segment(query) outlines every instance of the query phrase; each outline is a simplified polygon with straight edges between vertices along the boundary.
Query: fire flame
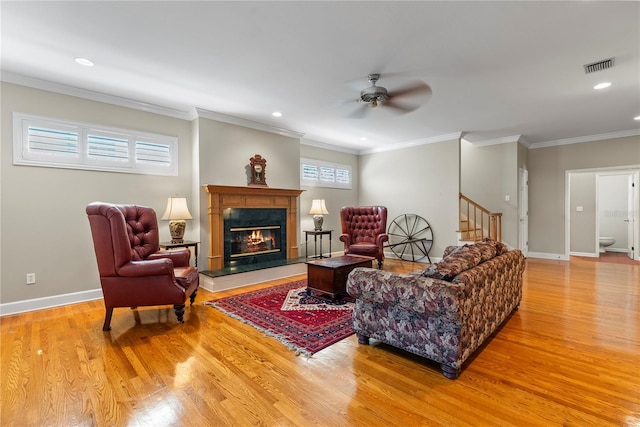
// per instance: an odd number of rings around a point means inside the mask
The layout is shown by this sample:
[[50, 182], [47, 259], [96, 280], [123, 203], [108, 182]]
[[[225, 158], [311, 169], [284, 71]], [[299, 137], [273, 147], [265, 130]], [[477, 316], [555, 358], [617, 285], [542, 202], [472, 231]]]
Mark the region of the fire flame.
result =
[[249, 241], [254, 244], [259, 243], [264, 241], [264, 239], [260, 230], [256, 230], [252, 231]]

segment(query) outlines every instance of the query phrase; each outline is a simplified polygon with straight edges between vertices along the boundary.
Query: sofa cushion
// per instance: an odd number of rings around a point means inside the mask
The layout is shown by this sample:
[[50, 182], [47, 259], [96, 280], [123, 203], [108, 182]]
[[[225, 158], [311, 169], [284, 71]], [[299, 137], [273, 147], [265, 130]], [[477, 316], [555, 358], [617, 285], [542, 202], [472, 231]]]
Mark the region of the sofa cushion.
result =
[[496, 248], [496, 252], [495, 256], [499, 256], [509, 251], [508, 247], [503, 243], [489, 238], [485, 238], [481, 243], [487, 244], [492, 246]]
[[463, 248], [465, 246], [450, 246], [446, 247], [443, 253], [443, 259], [452, 254], [457, 252]]
[[501, 254], [508, 250], [506, 246], [500, 242], [489, 239], [485, 239], [484, 241], [469, 245], [457, 246], [450, 246], [445, 249], [444, 256], [441, 262], [432, 265], [423, 271], [422, 276], [427, 277], [451, 281], [459, 274]]
[[440, 272], [438, 269], [438, 264], [432, 264], [427, 268], [420, 273], [420, 275], [424, 277], [436, 279], [445, 280], [445, 274]]
[[474, 245], [465, 245], [451, 251], [443, 260], [429, 267], [423, 272], [423, 276], [427, 277], [440, 279], [450, 281], [460, 273], [473, 267], [481, 262], [481, 254], [479, 248], [473, 248]]

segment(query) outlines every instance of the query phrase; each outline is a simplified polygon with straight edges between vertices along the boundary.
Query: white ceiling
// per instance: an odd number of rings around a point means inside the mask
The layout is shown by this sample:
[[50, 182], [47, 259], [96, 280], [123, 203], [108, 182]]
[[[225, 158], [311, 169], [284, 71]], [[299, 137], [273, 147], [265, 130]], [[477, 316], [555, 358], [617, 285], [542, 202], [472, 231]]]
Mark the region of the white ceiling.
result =
[[[1, 79], [8, 81], [26, 77], [124, 98], [189, 113], [201, 109], [303, 134], [305, 139], [362, 152], [442, 138], [460, 132], [471, 142], [494, 142], [519, 138], [530, 146], [587, 140], [595, 135], [640, 135], [640, 83], [640, 2], [359, 2], [154, 2], [52, 2], [1, 2]], [[368, 86], [367, 75], [375, 72], [383, 74], [378, 84], [391, 91], [420, 79], [429, 85], [433, 94], [412, 99], [422, 106], [409, 114], [398, 115], [383, 106], [370, 110], [363, 119], [347, 118], [359, 105], [354, 102], [360, 90]], [[615, 56], [615, 68], [586, 75], [582, 65]], [[75, 64], [74, 57], [88, 57], [96, 63], [92, 69]], [[593, 85], [610, 80], [612, 87], [596, 92]], [[270, 116], [276, 109], [284, 114], [280, 119]]]

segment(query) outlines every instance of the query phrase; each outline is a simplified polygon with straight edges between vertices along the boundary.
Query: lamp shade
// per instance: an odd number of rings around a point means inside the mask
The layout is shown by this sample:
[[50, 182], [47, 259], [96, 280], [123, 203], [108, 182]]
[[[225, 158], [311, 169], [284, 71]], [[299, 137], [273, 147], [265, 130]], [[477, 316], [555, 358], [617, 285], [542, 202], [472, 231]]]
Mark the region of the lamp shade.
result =
[[308, 214], [319, 215], [329, 214], [326, 207], [325, 200], [323, 199], [313, 199], [311, 208]]
[[182, 220], [193, 219], [188, 209], [187, 205], [187, 201], [185, 197], [169, 197], [168, 200], [166, 210], [164, 214], [161, 219], [164, 220]]

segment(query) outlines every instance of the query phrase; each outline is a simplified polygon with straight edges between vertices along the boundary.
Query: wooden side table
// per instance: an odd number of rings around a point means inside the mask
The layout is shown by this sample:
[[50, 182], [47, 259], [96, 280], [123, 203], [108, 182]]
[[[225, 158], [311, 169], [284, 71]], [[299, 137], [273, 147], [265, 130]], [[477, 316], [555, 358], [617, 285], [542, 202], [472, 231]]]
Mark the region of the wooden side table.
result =
[[[308, 243], [307, 243], [309, 235], [314, 235], [314, 254], [313, 258], [325, 258], [323, 254], [322, 245], [322, 236], [328, 233], [329, 237], [329, 257], [331, 257], [331, 246], [332, 234], [333, 230], [318, 230], [320, 231], [312, 230], [304, 230], [305, 236], [305, 254], [306, 258], [309, 258], [308, 253]], [[320, 253], [318, 256], [318, 236], [320, 236]]]
[[186, 248], [190, 247], [194, 247], [195, 261], [195, 267], [199, 266], [198, 265], [198, 247], [199, 241], [191, 241], [185, 240], [180, 243], [174, 243], [170, 241], [166, 242], [160, 242], [159, 246], [162, 249], [168, 250], [169, 249], [184, 247]]

